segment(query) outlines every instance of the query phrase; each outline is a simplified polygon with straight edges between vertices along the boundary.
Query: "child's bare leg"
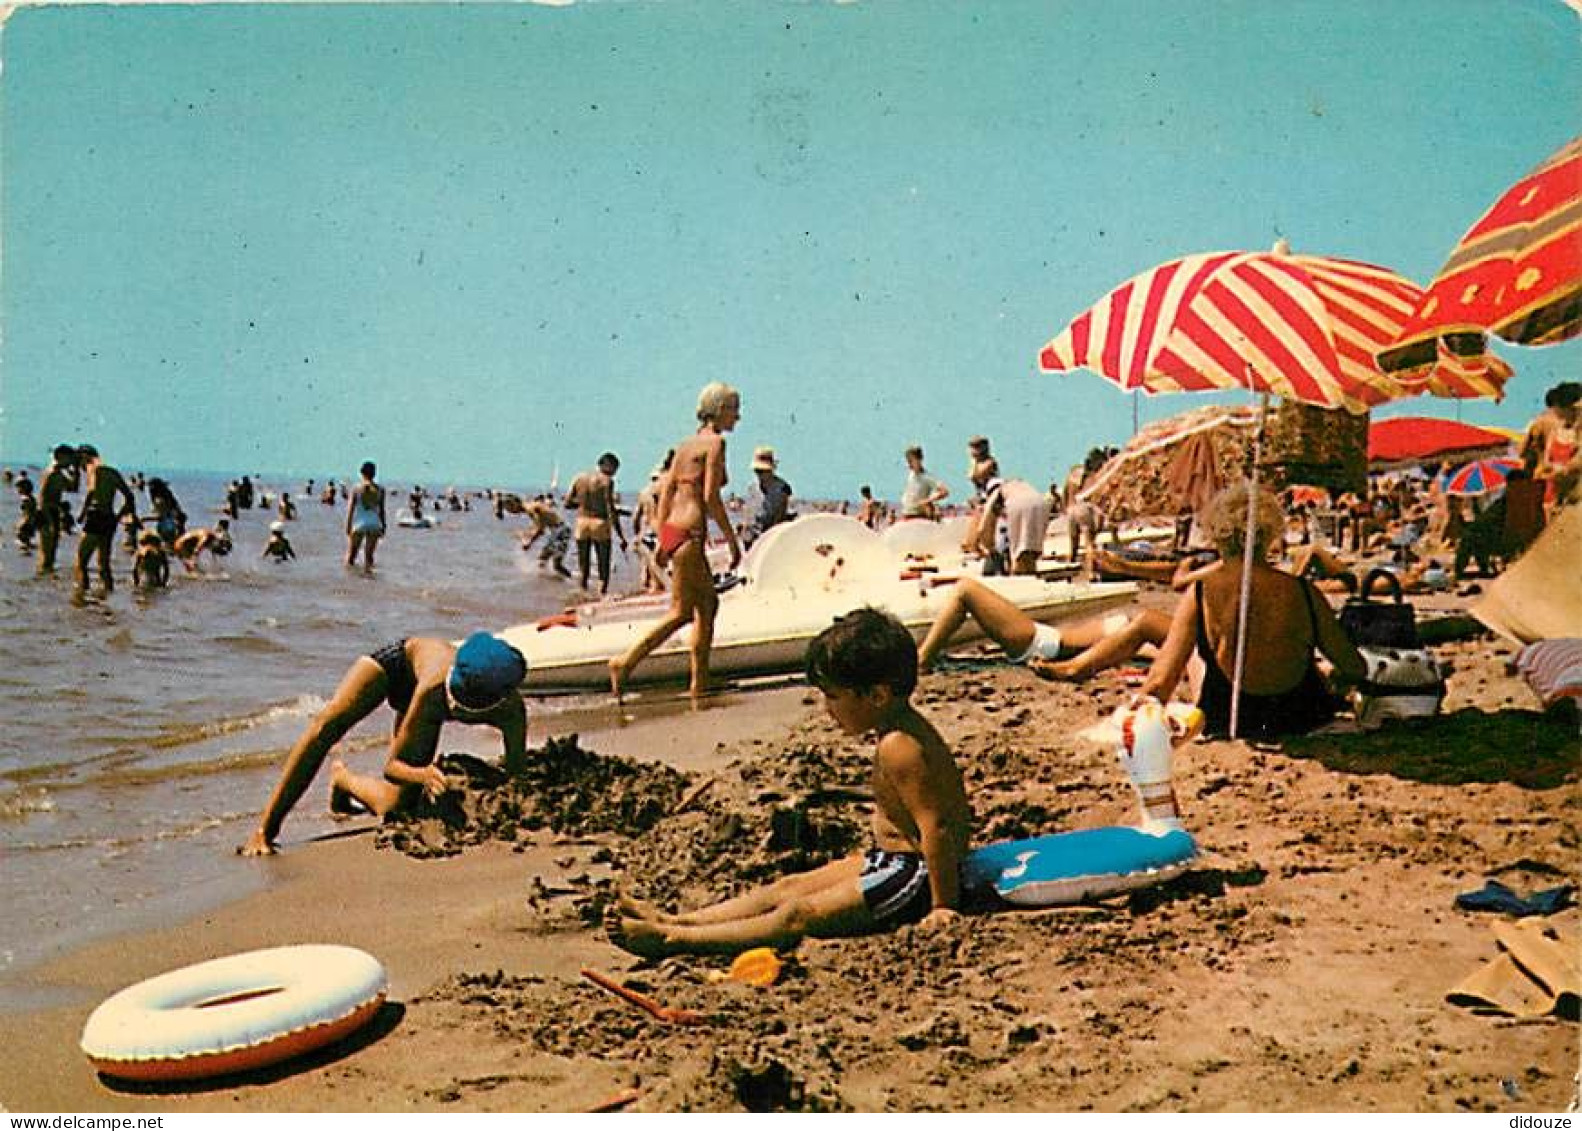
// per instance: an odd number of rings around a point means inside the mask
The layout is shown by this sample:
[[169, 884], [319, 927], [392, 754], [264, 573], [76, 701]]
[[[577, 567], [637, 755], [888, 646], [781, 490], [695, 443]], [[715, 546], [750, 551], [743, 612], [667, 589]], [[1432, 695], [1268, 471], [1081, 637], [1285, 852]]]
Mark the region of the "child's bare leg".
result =
[[349, 535], [346, 562], [347, 567], [355, 566], [357, 556], [365, 536], [357, 531]]
[[676, 925], [698, 926], [757, 917], [790, 901], [809, 897], [830, 887], [849, 882], [854, 886], [861, 871], [861, 857], [856, 857], [856, 870], [851, 869], [851, 858], [843, 858], [807, 872], [795, 873], [718, 903], [688, 912], [671, 914], [626, 895], [619, 897], [618, 907], [627, 916]]
[[1036, 630], [1035, 622], [1008, 600], [973, 578], [963, 578], [952, 587], [945, 607], [936, 618], [919, 649], [919, 668], [927, 670], [970, 616], [990, 638], [1010, 655], [1020, 655], [1032, 644]]
[[351, 816], [367, 809], [357, 797], [344, 787], [342, 779], [349, 772], [341, 759], [334, 759], [331, 764], [329, 802], [328, 807], [331, 813], [337, 816]]
[[670, 953], [732, 953], [760, 946], [790, 948], [807, 936], [832, 937], [861, 933], [873, 928], [874, 923], [857, 883], [863, 864], [862, 856], [853, 856], [818, 870], [833, 878], [821, 888], [785, 900], [765, 912], [747, 917], [696, 925], [623, 918], [611, 925], [612, 940], [635, 953], [653, 956]]
[[638, 919], [654, 922], [669, 922], [679, 917], [664, 911], [652, 902], [638, 899], [627, 891], [618, 891], [614, 911], [615, 917]]
[[386, 679], [383, 669], [369, 657], [359, 657], [348, 671], [331, 700], [301, 735], [288, 755], [279, 780], [267, 804], [258, 826], [240, 851], [245, 855], [267, 855], [274, 851], [273, 844], [285, 817], [298, 801], [316, 775], [331, 748], [384, 700]]
[[336, 760], [332, 765], [330, 810], [336, 813], [349, 813], [355, 810], [347, 803], [348, 799], [359, 803], [375, 815], [382, 817], [400, 804], [406, 792], [401, 786], [381, 778], [358, 774], [348, 769], [342, 761]]

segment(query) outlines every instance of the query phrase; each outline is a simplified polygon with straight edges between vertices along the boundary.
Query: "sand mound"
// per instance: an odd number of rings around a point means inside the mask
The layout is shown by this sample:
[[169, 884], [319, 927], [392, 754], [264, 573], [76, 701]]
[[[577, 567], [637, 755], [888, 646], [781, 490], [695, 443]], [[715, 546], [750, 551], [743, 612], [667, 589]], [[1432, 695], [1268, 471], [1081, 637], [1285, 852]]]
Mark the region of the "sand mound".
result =
[[510, 759], [498, 767], [464, 753], [443, 754], [440, 765], [457, 787], [436, 801], [423, 801], [406, 813], [393, 815], [380, 827], [375, 842], [419, 858], [450, 855], [488, 840], [516, 841], [532, 830], [546, 828], [562, 833], [585, 834], [615, 831], [634, 836], [654, 826], [679, 798], [687, 782], [685, 775], [662, 765], [603, 755], [583, 749], [576, 734], [550, 739], [540, 748], [530, 749], [519, 763]]

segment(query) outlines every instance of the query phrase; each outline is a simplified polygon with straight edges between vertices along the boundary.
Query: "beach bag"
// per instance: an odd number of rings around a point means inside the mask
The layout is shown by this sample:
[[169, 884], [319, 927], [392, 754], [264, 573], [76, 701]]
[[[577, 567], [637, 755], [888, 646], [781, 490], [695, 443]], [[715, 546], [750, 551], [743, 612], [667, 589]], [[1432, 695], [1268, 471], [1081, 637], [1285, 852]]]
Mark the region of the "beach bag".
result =
[[[1366, 574], [1357, 596], [1348, 600], [1338, 614], [1339, 623], [1350, 640], [1360, 648], [1414, 649], [1420, 645], [1415, 622], [1415, 613], [1411, 605], [1405, 601], [1399, 581], [1393, 573], [1382, 569], [1375, 569]], [[1385, 579], [1393, 590], [1393, 601], [1373, 600], [1372, 591], [1375, 579]]]
[[1358, 648], [1365, 664], [1366, 675], [1355, 690], [1354, 707], [1357, 720], [1363, 727], [1374, 727], [1387, 720], [1428, 717], [1438, 713], [1446, 692], [1444, 668], [1427, 649], [1376, 648], [1363, 646]]

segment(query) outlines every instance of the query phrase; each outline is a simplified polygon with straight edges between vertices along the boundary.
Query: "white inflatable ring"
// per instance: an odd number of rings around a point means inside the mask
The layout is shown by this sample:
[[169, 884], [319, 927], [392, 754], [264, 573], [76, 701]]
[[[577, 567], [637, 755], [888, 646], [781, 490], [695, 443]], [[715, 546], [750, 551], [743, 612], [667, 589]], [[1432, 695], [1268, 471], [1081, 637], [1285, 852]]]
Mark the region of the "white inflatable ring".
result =
[[382, 964], [361, 950], [338, 945], [298, 945], [246, 952], [185, 967], [130, 986], [104, 1001], [87, 1019], [79, 1045], [96, 1069], [110, 1076], [139, 1080], [183, 1080], [254, 1069], [315, 1049], [349, 1034], [370, 1020], [384, 1002], [388, 980]]

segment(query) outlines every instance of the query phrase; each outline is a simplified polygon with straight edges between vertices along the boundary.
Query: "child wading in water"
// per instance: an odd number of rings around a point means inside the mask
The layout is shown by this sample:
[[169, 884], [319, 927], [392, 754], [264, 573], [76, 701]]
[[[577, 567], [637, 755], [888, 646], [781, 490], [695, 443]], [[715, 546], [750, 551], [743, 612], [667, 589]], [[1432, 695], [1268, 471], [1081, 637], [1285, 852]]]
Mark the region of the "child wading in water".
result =
[[942, 737], [909, 701], [917, 679], [917, 650], [902, 624], [876, 609], [862, 608], [846, 615], [812, 641], [807, 658], [808, 679], [822, 692], [827, 713], [849, 736], [873, 732], [878, 740], [872, 781], [875, 804], [872, 826], [875, 847], [697, 911], [672, 915], [625, 896], [605, 921], [612, 940], [632, 952], [650, 956], [686, 952], [730, 953], [760, 946], [793, 947], [805, 936], [834, 937], [864, 934], [916, 921], [929, 930], [956, 917], [961, 896], [959, 871], [967, 849], [971, 818], [960, 771]]
[[296, 558], [295, 551], [286, 534], [284, 521], [276, 520], [271, 525], [269, 538], [261, 554], [261, 558], [271, 558], [279, 564]]

